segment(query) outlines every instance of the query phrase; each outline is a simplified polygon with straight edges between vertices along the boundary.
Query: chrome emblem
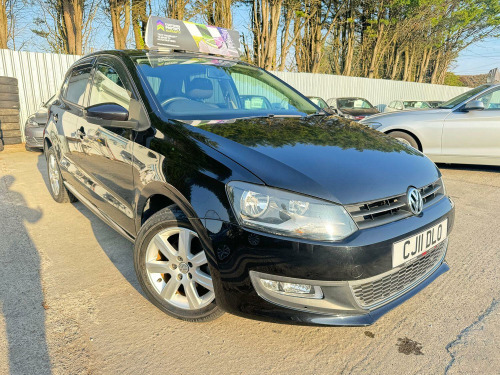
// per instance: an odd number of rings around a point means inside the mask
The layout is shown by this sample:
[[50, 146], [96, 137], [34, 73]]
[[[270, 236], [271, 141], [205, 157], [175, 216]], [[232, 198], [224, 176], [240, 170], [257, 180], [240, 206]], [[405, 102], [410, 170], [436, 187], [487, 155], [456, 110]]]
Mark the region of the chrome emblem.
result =
[[189, 270], [189, 265], [183, 262], [181, 263], [179, 263], [178, 267], [180, 272], [184, 273], [185, 275]]
[[408, 190], [407, 195], [407, 203], [410, 210], [414, 215], [418, 215], [422, 212], [423, 208], [423, 199], [419, 190], [415, 189], [417, 188], [410, 187]]

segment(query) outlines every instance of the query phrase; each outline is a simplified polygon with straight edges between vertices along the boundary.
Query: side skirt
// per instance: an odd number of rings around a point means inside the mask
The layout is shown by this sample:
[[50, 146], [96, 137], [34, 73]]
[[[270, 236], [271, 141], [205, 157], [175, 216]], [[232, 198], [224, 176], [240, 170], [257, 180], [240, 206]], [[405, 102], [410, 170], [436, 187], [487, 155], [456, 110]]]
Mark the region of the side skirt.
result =
[[81, 202], [89, 209], [98, 217], [107, 224], [113, 229], [134, 244], [135, 238], [132, 236], [112, 220], [109, 216], [105, 214], [101, 211], [94, 205], [79, 193], [76, 190], [72, 185], [65, 181], [64, 180], [64, 184], [69, 191]]

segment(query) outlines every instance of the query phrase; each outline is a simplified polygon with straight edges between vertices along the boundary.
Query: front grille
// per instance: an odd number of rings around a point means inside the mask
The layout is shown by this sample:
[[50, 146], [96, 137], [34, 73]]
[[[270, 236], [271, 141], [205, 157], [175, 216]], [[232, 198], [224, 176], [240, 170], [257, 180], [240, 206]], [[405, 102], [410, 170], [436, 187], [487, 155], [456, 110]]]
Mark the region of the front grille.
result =
[[390, 301], [403, 291], [412, 286], [412, 284], [416, 285], [433, 271], [442, 261], [446, 252], [448, 241], [447, 239], [432, 249], [427, 251], [427, 254], [422, 256], [407, 264], [376, 277], [368, 279], [356, 281], [351, 281], [350, 284], [354, 296], [359, 305], [365, 308], [370, 308]]
[[[404, 193], [399, 195], [391, 197], [373, 201], [359, 203], [345, 206], [346, 208], [360, 229], [365, 229], [386, 224], [409, 217], [413, 215], [407, 204], [407, 195]], [[419, 189], [422, 195], [424, 204], [423, 211], [444, 197], [444, 186], [441, 179], [439, 179], [433, 183], [425, 186]]]

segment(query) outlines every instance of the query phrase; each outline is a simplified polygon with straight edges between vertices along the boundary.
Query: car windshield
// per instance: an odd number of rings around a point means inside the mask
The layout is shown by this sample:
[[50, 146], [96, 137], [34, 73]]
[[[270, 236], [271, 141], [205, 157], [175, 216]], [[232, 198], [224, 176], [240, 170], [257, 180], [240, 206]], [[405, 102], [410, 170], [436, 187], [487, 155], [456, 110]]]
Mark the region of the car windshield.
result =
[[338, 108], [343, 109], [368, 109], [372, 108], [372, 105], [367, 100], [359, 98], [339, 98], [341, 99], [337, 99], [337, 102]]
[[183, 120], [204, 120], [227, 119], [250, 117], [285, 116], [302, 116], [318, 113], [318, 108], [296, 91], [265, 71], [244, 63], [212, 58], [174, 56], [148, 55], [134, 59], [140, 73], [144, 76], [162, 109], [168, 117]]
[[437, 108], [446, 109], [451, 109], [465, 101], [469, 99], [478, 94], [489, 87], [491, 87], [488, 85], [481, 85], [464, 93], [457, 96], [439, 105]]
[[309, 97], [310, 100], [320, 108], [323, 109], [328, 109], [329, 107], [327, 103], [321, 98], [317, 97]]
[[431, 107], [427, 102], [421, 101], [404, 101], [404, 107], [407, 108], [413, 108], [417, 109], [422, 108], [431, 108]]

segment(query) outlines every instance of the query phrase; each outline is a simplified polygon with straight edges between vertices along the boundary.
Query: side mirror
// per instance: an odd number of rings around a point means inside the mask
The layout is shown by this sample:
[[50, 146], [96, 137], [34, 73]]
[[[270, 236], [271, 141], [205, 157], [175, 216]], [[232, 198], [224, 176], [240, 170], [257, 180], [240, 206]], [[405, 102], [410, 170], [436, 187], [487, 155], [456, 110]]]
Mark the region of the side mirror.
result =
[[478, 100], [474, 100], [467, 102], [464, 108], [465, 111], [480, 110], [484, 110], [485, 108], [484, 104], [482, 101]]
[[85, 117], [91, 117], [95, 119], [109, 120], [114, 121], [127, 121], [129, 116], [129, 111], [120, 105], [113, 103], [106, 103], [102, 104], [97, 104], [86, 108], [85, 113]]
[[329, 108], [331, 112], [336, 113], [338, 113], [337, 109], [331, 106]]
[[34, 115], [36, 123], [43, 124], [47, 123], [49, 116], [49, 109], [44, 107], [42, 107], [36, 111]]

